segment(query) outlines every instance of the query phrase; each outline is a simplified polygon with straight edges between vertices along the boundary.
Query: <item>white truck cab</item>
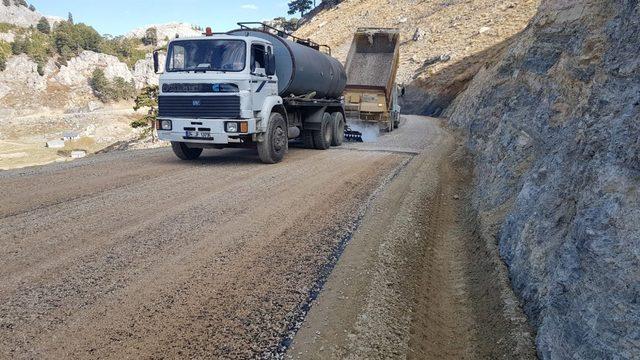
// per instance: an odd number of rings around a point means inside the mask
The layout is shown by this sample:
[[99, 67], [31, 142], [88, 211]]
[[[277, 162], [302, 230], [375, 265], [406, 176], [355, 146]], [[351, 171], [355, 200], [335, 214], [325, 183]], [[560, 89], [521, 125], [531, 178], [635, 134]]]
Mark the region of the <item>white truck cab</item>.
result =
[[[168, 43], [164, 72], [160, 75], [159, 112], [156, 127], [159, 139], [171, 142], [175, 155], [184, 160], [197, 159], [205, 148], [244, 147], [257, 146], [260, 157], [266, 163], [279, 162], [287, 151], [289, 139], [300, 135], [303, 127], [303, 120], [294, 107], [288, 108], [279, 92], [278, 77], [276, 73], [276, 58], [273, 43], [261, 37], [223, 34], [213, 34], [208, 28], [205, 36], [193, 38], [177, 38]], [[154, 55], [156, 71], [159, 63], [157, 51]]]

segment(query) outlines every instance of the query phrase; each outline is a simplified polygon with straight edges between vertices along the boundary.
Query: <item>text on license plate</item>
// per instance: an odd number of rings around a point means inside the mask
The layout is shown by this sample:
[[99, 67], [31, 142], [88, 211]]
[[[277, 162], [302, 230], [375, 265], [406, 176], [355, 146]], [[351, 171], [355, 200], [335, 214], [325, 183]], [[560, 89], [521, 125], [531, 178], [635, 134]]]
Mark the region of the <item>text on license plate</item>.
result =
[[206, 131], [186, 131], [186, 137], [189, 138], [195, 138], [208, 139], [212, 139], [213, 137], [210, 132]]

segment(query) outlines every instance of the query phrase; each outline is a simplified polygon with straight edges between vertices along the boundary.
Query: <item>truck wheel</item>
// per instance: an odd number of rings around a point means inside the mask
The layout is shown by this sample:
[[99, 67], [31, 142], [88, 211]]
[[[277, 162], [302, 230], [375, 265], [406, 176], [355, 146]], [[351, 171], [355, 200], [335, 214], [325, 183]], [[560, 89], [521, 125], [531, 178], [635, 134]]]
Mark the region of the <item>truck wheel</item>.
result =
[[287, 150], [288, 144], [288, 131], [285, 120], [281, 114], [277, 113], [273, 113], [270, 118], [267, 131], [264, 135], [263, 141], [258, 143], [257, 147], [260, 159], [263, 163], [272, 164], [280, 162], [283, 158]]
[[331, 147], [332, 139], [332, 131], [333, 133], [332, 118], [329, 113], [325, 113], [322, 118], [320, 130], [318, 131], [313, 131], [313, 137], [315, 148], [319, 150], [325, 150]]
[[171, 142], [172, 149], [175, 155], [179, 158], [183, 160], [195, 160], [199, 158], [203, 151], [203, 148], [191, 148], [187, 147], [185, 143], [179, 142]]
[[341, 146], [344, 141], [344, 136], [345, 122], [343, 114], [340, 112], [336, 112], [332, 114], [332, 124], [333, 122], [332, 131], [332, 137], [331, 146]]

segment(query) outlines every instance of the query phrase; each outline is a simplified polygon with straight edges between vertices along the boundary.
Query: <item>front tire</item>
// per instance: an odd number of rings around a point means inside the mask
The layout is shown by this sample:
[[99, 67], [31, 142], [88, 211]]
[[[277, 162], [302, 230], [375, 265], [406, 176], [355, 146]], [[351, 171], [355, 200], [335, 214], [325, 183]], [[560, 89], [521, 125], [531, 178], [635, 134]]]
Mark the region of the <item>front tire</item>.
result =
[[328, 113], [324, 113], [320, 126], [320, 130], [313, 131], [313, 137], [315, 148], [319, 150], [325, 150], [330, 148], [332, 142], [333, 128], [332, 124], [333, 120], [331, 115]]
[[332, 114], [332, 137], [331, 146], [340, 146], [343, 144], [344, 140], [345, 120], [343, 114], [340, 112], [336, 112]]
[[182, 160], [189, 161], [198, 159], [201, 155], [204, 149], [200, 148], [191, 148], [187, 147], [185, 143], [179, 142], [171, 142], [172, 149], [175, 155]]
[[267, 131], [264, 135], [264, 140], [257, 145], [259, 156], [262, 162], [268, 164], [273, 164], [281, 162], [288, 148], [288, 130], [286, 124], [286, 122], [280, 113], [273, 113], [270, 117]]

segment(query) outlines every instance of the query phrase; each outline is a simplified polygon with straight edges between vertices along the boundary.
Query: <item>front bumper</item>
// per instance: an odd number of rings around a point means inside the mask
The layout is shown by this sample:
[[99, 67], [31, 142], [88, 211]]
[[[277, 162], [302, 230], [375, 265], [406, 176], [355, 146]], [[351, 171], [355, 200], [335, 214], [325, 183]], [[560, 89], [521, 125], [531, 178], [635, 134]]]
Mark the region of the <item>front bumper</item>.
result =
[[[192, 143], [224, 145], [225, 144], [236, 143], [241, 136], [252, 135], [256, 133], [256, 127], [257, 119], [178, 119], [161, 117], [157, 120], [172, 120], [172, 130], [157, 130], [158, 138], [164, 141]], [[240, 133], [226, 133], [224, 124], [231, 121], [236, 122], [248, 122], [248, 131]], [[213, 139], [192, 139], [187, 137], [187, 131], [208, 131]]]

